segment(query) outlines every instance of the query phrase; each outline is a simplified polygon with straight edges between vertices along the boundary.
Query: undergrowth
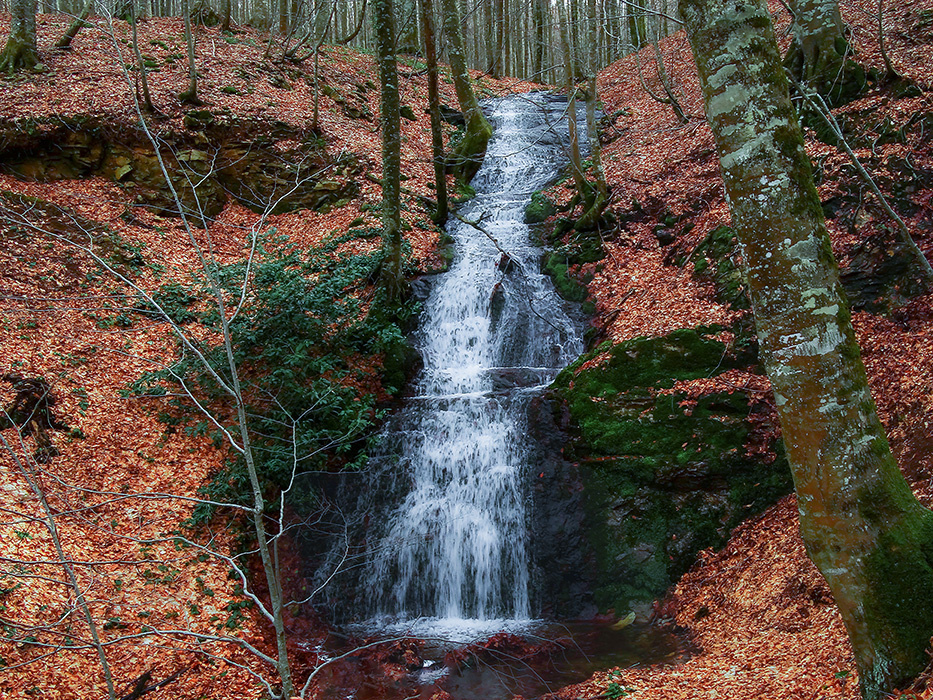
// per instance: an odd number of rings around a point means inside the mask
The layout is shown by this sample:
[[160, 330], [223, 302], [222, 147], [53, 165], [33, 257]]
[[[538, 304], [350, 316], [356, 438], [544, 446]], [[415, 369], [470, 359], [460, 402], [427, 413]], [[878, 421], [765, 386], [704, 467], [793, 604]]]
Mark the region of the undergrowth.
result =
[[[276, 239], [260, 249], [253, 266], [246, 302], [229, 323], [235, 361], [247, 407], [250, 443], [265, 494], [278, 509], [280, 492], [288, 491], [288, 506], [305, 513], [315, 506], [313, 488], [288, 488], [314, 471], [360, 467], [374, 436], [373, 428], [380, 417], [374, 393], [380, 385], [382, 358], [404, 356], [405, 339], [400, 326], [416, 312], [410, 304], [390, 305], [372, 282], [377, 277], [383, 254], [339, 255], [334, 252], [340, 240], [320, 250], [301, 252]], [[179, 429], [193, 435], [210, 435], [218, 447], [228, 443], [224, 430], [239, 438], [233, 398], [221, 383], [232, 385], [232, 375], [220, 337], [220, 315], [205, 279], [194, 279], [190, 287], [169, 284], [156, 296], [171, 308], [165, 311], [204, 356], [211, 370], [179, 342], [178, 361], [164, 369], [148, 373], [131, 386], [136, 395], [166, 398], [167, 408], [159, 415], [170, 433]], [[246, 504], [252, 497], [244, 459], [231, 449], [231, 457], [200, 491], [205, 499]], [[229, 300], [238, 299], [246, 261], [214, 270]], [[206, 522], [215, 509], [203, 504], [196, 508], [189, 525]], [[183, 382], [202, 406], [210, 406], [212, 420], [202, 413], [181, 390]], [[383, 387], [391, 393], [400, 386]]]

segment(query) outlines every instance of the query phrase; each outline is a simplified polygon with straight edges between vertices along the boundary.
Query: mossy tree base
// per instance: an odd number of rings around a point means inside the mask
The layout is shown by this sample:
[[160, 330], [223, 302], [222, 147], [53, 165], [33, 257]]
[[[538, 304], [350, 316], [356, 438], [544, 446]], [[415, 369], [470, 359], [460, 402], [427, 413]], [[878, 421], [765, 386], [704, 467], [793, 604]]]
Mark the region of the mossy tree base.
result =
[[590, 188], [589, 196], [584, 196], [584, 212], [576, 222], [574, 228], [578, 231], [591, 231], [598, 228], [603, 220], [603, 213], [609, 203], [606, 194], [590, 184]]
[[193, 86], [178, 95], [179, 100], [184, 104], [195, 106], [203, 106], [204, 102], [200, 100], [197, 94], [197, 88]]
[[39, 58], [35, 45], [12, 35], [8, 40], [0, 57], [0, 72], [12, 74], [21, 70], [34, 70], [39, 64]]
[[469, 183], [481, 167], [493, 129], [490, 124], [480, 112], [475, 112], [468, 121], [463, 137], [457, 145], [452, 155], [452, 168], [456, 177], [463, 183]]
[[854, 52], [845, 37], [845, 29], [836, 3], [813, 0], [794, 0], [795, 19], [792, 28], [793, 41], [784, 59], [784, 65], [797, 80], [808, 85], [822, 95], [830, 105], [840, 105], [856, 98], [863, 92], [867, 84], [865, 69], [850, 58]]

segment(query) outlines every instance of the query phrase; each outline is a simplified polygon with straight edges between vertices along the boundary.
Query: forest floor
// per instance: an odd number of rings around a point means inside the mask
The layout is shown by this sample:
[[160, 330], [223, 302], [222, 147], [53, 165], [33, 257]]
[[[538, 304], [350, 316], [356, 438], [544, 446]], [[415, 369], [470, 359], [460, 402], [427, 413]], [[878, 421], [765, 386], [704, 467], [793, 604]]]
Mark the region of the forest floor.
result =
[[[328, 154], [355, 153], [358, 194], [345, 206], [263, 216], [231, 201], [206, 229], [194, 229], [193, 239], [177, 217], [163, 216], [143, 201], [129, 178], [31, 179], [14, 173], [19, 136], [60, 138], [60, 124], [103, 124], [94, 134], [109, 144], [140, 141], [133, 88], [120, 68], [128, 61], [128, 23], [98, 20], [78, 35], [70, 52], [51, 48], [69, 24], [64, 16], [39, 15], [39, 54], [47, 72], [3, 79], [0, 89], [0, 127], [6, 163], [0, 170], [0, 325], [0, 373], [47, 379], [55, 400], [53, 412], [71, 431], [49, 433], [59, 454], [47, 464], [32, 464], [38, 486], [45, 491], [57, 518], [68, 557], [80, 562], [78, 574], [108, 648], [119, 692], [126, 694], [146, 671], [156, 683], [182, 670], [179, 678], [146, 698], [254, 698], [260, 689], [251, 673], [263, 667], [252, 654], [229, 642], [189, 643], [154, 637], [116, 641], [153, 627], [179, 629], [188, 634], [232, 635], [271, 652], [267, 626], [255, 609], [247, 608], [225, 561], [176, 546], [173, 535], [191, 514], [198, 490], [223, 463], [228, 453], [204, 438], [159, 422], [160, 405], [126, 396], [127, 386], [174, 355], [177, 343], [167, 323], [129, 312], [121, 323], [120, 286], [78, 248], [29, 225], [23, 203], [49, 203], [62, 212], [44, 225], [79, 243], [96, 231], [108, 232], [104, 256], [151, 294], [173, 283], [189, 285], [199, 272], [197, 244], [210, 247], [221, 265], [245, 258], [250, 231], [274, 231], [307, 250], [352, 228], [378, 229], [381, 167], [378, 74], [374, 58], [340, 47], [324, 47], [320, 61], [319, 123]], [[182, 105], [176, 96], [188, 85], [182, 20], [150, 19], [139, 24], [139, 44], [150, 62], [149, 84], [158, 114], [149, 124], [169, 144], [203, 138], [185, 124], [186, 114], [205, 108], [235, 128], [242, 123], [289, 136], [274, 144], [285, 155], [308, 135], [314, 101], [313, 59], [294, 66], [264, 58], [268, 36], [245, 27], [227, 36], [215, 28], [196, 29], [201, 109]], [[74, 614], [56, 565], [57, 556], [40, 521], [41, 505], [10, 452], [0, 449], [0, 599], [9, 619], [37, 625]], [[441, 269], [440, 233], [416, 195], [434, 195], [426, 76], [412, 59], [400, 64], [402, 103], [411, 107], [413, 119], [403, 119], [402, 172], [406, 175], [404, 201], [414, 273]], [[0, 697], [98, 698], [107, 696], [99, 663], [91, 650], [48, 654], [47, 638], [13, 645], [0, 641]], [[494, 80], [476, 73], [481, 98], [536, 88], [516, 80]], [[219, 552], [233, 549], [240, 525], [222, 520], [211, 523], [210, 544]], [[315, 619], [298, 616], [288, 623], [303, 639], [318, 639], [322, 628]], [[361, 236], [344, 243], [339, 252], [365, 253], [380, 248], [380, 238]], [[311, 642], [296, 652], [311, 669], [323, 652]], [[14, 400], [13, 382], [0, 381], [0, 406], [8, 408]], [[122, 496], [139, 493], [173, 493], [174, 498], [143, 501]], [[457, 105], [450, 77], [441, 81], [442, 101]], [[17, 450], [24, 458], [38, 446], [29, 434]], [[0, 36], [8, 32], [9, 15], [0, 15]], [[58, 149], [67, 156], [73, 143], [66, 138]]]
[[[41, 483], [56, 495], [53, 506], [78, 516], [60, 519], [70, 557], [87, 563], [85, 590], [114, 638], [170, 622], [191, 632], [212, 633], [232, 623], [239, 637], [268, 650], [268, 632], [254, 609], [241, 613], [237, 588], [224, 562], [177, 550], [170, 535], [192, 510], [181, 500], [155, 507], [122, 504], [111, 494], [144, 491], [192, 496], [225, 456], [204, 437], [166, 432], [152, 408], [121, 393], [141, 373], [174, 352], [166, 324], [136, 322], [129, 330], [107, 322], [115, 313], [104, 299], [116, 289], [79, 253], [38, 237], [0, 232], [0, 372], [47, 377], [57, 400], [54, 411], [78, 431], [53, 437], [61, 454], [42, 468]], [[698, 652], [679, 665], [611, 670], [554, 695], [565, 699], [594, 697], [849, 700], [857, 697], [857, 677], [845, 633], [826, 585], [807, 558], [798, 535], [795, 501], [792, 496], [738, 528], [722, 552], [707, 552], [657, 607], [657, 619], [678, 626]], [[681, 32], [660, 42], [676, 93], [690, 119], [682, 125], [668, 106], [652, 100], [638, 80], [637, 60], [650, 87], [659, 89], [651, 47], [602, 71], [599, 85], [607, 120], [603, 157], [616, 214], [644, 212], [604, 235], [605, 260], [591, 270], [590, 295], [597, 308], [594, 323], [602, 336], [616, 341], [734, 319], [736, 312], [717, 302], [712, 284], [673, 262], [672, 250], [689, 254], [710, 230], [729, 222], [711, 137], [704, 120], [689, 49]], [[926, 504], [933, 501], [933, 297], [900, 304], [890, 316], [859, 312], [853, 315], [875, 398], [902, 469]], [[902, 160], [921, 173], [904, 215], [922, 250], [933, 251], [933, 151], [922, 120], [905, 127], [916, 114], [933, 114], [929, 68], [933, 63], [933, 29], [919, 2], [892, 7], [885, 21], [894, 66], [925, 88], [919, 97], [896, 98], [880, 89], [843, 108], [876, 137], [858, 149], [888, 193], [897, 187]], [[48, 72], [4, 81], [0, 109], [5, 128], [45, 128], [63, 114], [104, 116], [116, 130], [134, 128], [133, 91], [121, 72], [129, 31], [124, 22], [81, 31], [71, 53], [51, 50], [67, 23], [57, 16], [39, 16], [40, 54]], [[203, 27], [197, 30], [202, 97], [211, 111], [307, 130], [314, 97], [311, 61], [290, 68], [264, 59], [265, 36], [246, 28], [229, 37]], [[136, 282], [147, 289], [186, 279], [196, 260], [180, 222], [138, 207], [134, 188], [102, 178], [34, 182], [0, 170], [0, 189], [58, 204], [114, 232], [144, 260]], [[156, 681], [184, 671], [173, 683], [147, 698], [256, 697], [256, 660], [243, 650], [218, 643], [202, 648], [151, 638], [114, 644], [111, 653], [123, 693], [147, 670]], [[327, 46], [320, 61], [322, 81], [337, 92], [320, 95], [320, 128], [329, 151], [358, 153], [363, 173], [379, 178], [378, 82], [373, 58]], [[360, 176], [360, 194], [345, 207], [262, 218], [241, 205], [228, 204], [210, 230], [220, 257], [242, 259], [244, 230], [271, 226], [301, 245], [312, 246], [359, 220], [375, 227], [379, 186]], [[1, 646], [0, 697], [101, 698], [100, 668], [91, 650], [46, 657], [28, 645]], [[157, 19], [140, 23], [140, 43], [160, 69], [149, 76], [162, 130], [184, 132], [187, 109], [177, 102], [187, 76], [180, 20]], [[403, 170], [409, 192], [431, 196], [430, 131], [423, 108], [428, 90], [419, 64], [401, 64], [403, 103], [412, 106], [415, 120], [403, 120]], [[39, 577], [20, 587], [15, 577], [2, 576], [0, 603], [40, 621], [67, 609], [61, 586]], [[883, 235], [883, 216], [868, 201], [829, 220], [835, 254], [846, 267], [869, 234]], [[57, 560], [39, 523], [0, 518], [0, 554], [9, 563], [40, 558]], [[827, 202], [862, 187], [837, 148], [818, 142], [810, 132], [807, 146], [822, 175], [821, 197]], [[440, 268], [439, 234], [413, 193], [405, 195], [415, 267], [425, 272]], [[2, 508], [29, 518], [40, 508], [21, 472], [5, 453], [0, 458]], [[860, 62], [881, 67], [871, 19], [875, 1], [845, 4]], [[537, 86], [476, 74], [481, 97], [527, 90]], [[654, 230], [666, 217], [676, 220], [673, 242], [662, 246]], [[219, 524], [213, 538], [218, 547], [231, 546], [238, 533]], [[764, 395], [761, 377], [731, 378]], [[309, 645], [301, 650], [303, 662], [313, 666], [321, 649]], [[318, 621], [296, 618], [290, 623], [314, 635]], [[32, 573], [53, 578], [60, 574], [51, 562]], [[881, 132], [893, 125], [904, 137], [889, 142]], [[452, 84], [442, 81], [445, 102], [455, 104]], [[10, 386], [1, 383], [0, 405], [10, 405]], [[374, 250], [378, 237], [351, 243]], [[780, 29], [788, 22], [776, 3], [774, 11]], [[917, 697], [933, 699], [933, 688], [921, 686]], [[9, 15], [0, 16], [0, 36], [7, 32]], [[78, 483], [84, 491], [58, 487]]]
[[[799, 535], [795, 496], [791, 496], [736, 529], [723, 551], [703, 551], [694, 566], [656, 607], [656, 617], [683, 631], [700, 650], [693, 658], [675, 665], [610, 670], [553, 695], [557, 699], [623, 697], [635, 700], [793, 698], [803, 700], [854, 700], [859, 697], [857, 673], [846, 633], [827, 586], [807, 556]], [[608, 258], [580, 274], [595, 274], [588, 291], [597, 304], [596, 322], [604, 336], [618, 342], [642, 335], [658, 336], [684, 326], [729, 322], [736, 312], [718, 303], [711, 283], [670, 261], [688, 256], [712, 229], [730, 223], [711, 134], [705, 122], [695, 67], [682, 31], [659, 42], [674, 91], [690, 120], [683, 125], [670, 106], [651, 99], [639, 80], [639, 65], [649, 89], [663, 96], [653, 49], [649, 47], [601, 71], [599, 89], [609, 123], [604, 129], [603, 162], [612, 191], [612, 209], [619, 214], [637, 214], [633, 201], [647, 214], [603, 236]], [[898, 98], [890, 89], [876, 88], [835, 112], [855, 125], [856, 154], [875, 176], [928, 258], [933, 257], [933, 149], [929, 133], [907, 127], [899, 144], [882, 136], [885, 124], [906, 125], [933, 110], [933, 28], [923, 22], [933, 4], [907, 3], [889, 6], [885, 19], [888, 51], [897, 70], [923, 88], [923, 95]], [[853, 318], [875, 401], [900, 466], [923, 503], [933, 505], [933, 295], [898, 302], [889, 316], [858, 311]], [[813, 129], [806, 129], [807, 148], [816, 168], [824, 210], [844, 192], [866, 191], [865, 209], [828, 217], [827, 223], [843, 275], [866, 242], [889, 225], [840, 149], [818, 141]], [[841, 4], [859, 63], [883, 69], [878, 46], [874, 3], [850, 2]], [[905, 195], [906, 180], [891, 169], [897, 157], [906, 157], [925, 178]], [[761, 377], [734, 377], [716, 390], [769, 391]], [[786, 46], [788, 17], [779, 3], [770, 4], [780, 39]], [[927, 675], [906, 696], [933, 699], [933, 683]], [[673, 228], [673, 242], [662, 245], [654, 231]]]

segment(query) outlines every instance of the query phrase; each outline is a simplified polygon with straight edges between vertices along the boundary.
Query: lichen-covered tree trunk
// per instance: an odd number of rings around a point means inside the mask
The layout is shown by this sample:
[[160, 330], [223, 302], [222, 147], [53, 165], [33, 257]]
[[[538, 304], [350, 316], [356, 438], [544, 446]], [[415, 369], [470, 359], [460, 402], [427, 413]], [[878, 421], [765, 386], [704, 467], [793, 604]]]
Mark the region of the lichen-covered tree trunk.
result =
[[12, 0], [11, 7], [11, 25], [10, 34], [3, 50], [0, 54], [0, 71], [12, 74], [21, 69], [31, 70], [39, 64], [37, 45], [36, 22], [37, 0]]
[[841, 17], [838, 0], [789, 0], [794, 15], [791, 29], [792, 42], [785, 60], [785, 65], [797, 79], [811, 84], [823, 94], [834, 81], [844, 79], [844, 64], [849, 45], [845, 37], [845, 27]]
[[382, 205], [383, 237], [386, 254], [381, 282], [392, 300], [401, 297], [402, 283], [402, 249], [400, 190], [400, 159], [401, 143], [400, 104], [396, 52], [396, 38], [393, 5], [392, 0], [374, 0], [372, 4], [379, 68], [381, 99], [381, 122], [383, 141], [382, 148], [383, 162], [382, 183], [383, 201]]
[[716, 140], [727, 197], [745, 260], [763, 358], [771, 379], [798, 496], [802, 535], [809, 554], [829, 583], [848, 632], [857, 661], [863, 697], [873, 699], [920, 672], [928, 662], [926, 652], [933, 629], [933, 513], [920, 506], [898, 469], [875, 411], [831, 250], [801, 133], [788, 94], [788, 87], [767, 9], [763, 0], [681, 0], [681, 9], [698, 67], [708, 118]]
[[448, 39], [448, 56], [458, 101], [465, 118], [465, 132], [454, 154], [454, 170], [456, 175], [465, 182], [469, 181], [479, 169], [492, 133], [492, 128], [482, 113], [479, 104], [473, 91], [465, 57], [463, 40], [460, 25], [460, 15], [456, 0], [442, 0], [442, 5], [444, 20], [444, 29]]

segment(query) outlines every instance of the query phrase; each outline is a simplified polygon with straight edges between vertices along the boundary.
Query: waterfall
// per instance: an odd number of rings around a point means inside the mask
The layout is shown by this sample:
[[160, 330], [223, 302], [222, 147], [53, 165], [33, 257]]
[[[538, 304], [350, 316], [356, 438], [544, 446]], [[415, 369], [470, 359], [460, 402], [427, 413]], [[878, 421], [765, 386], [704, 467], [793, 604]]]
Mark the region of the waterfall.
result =
[[530, 602], [528, 513], [533, 465], [529, 464], [531, 449], [525, 427], [528, 401], [547, 387], [559, 371], [584, 350], [577, 323], [540, 269], [540, 249], [533, 246], [523, 214], [533, 192], [550, 183], [565, 164], [566, 103], [535, 93], [496, 99], [485, 106], [495, 130], [482, 167], [472, 183], [477, 195], [459, 211], [463, 218], [480, 222], [486, 233], [452, 218], [447, 230], [456, 242], [455, 262], [445, 274], [438, 276], [426, 301], [417, 342], [424, 362], [411, 394], [385, 431], [368, 488], [394, 494], [395, 500], [370, 516], [367, 538], [369, 553], [362, 575], [362, 593], [373, 615], [401, 621], [425, 618], [456, 620], [526, 620], [534, 614]]

